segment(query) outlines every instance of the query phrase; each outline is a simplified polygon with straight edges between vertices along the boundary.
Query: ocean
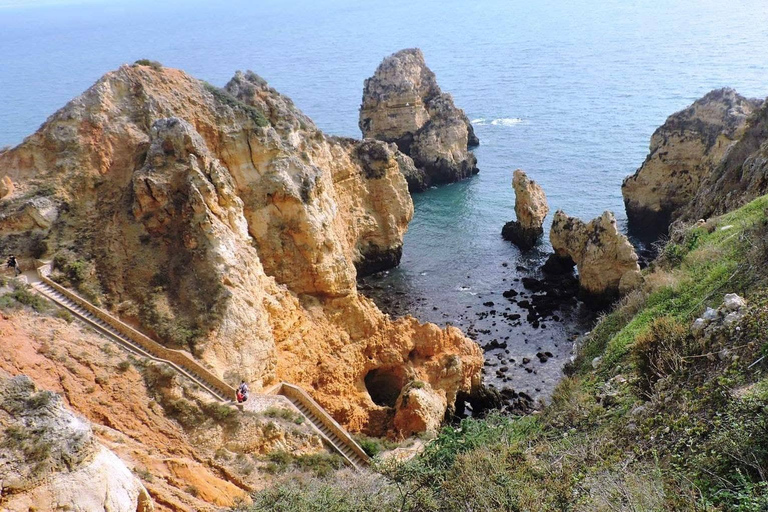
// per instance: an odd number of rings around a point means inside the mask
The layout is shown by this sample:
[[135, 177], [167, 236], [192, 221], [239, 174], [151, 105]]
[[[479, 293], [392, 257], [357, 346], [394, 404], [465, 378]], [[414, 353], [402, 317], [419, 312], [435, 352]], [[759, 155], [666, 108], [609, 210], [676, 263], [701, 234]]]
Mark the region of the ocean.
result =
[[[521, 167], [546, 190], [552, 213], [558, 208], [587, 220], [609, 208], [626, 225], [620, 189], [622, 179], [636, 170], [647, 154], [650, 135], [670, 115], [715, 88], [728, 86], [749, 97], [768, 96], [768, 70], [764, 56], [768, 43], [768, 12], [764, 0], [724, 2], [712, 0], [554, 0], [420, 1], [354, 2], [350, 0], [284, 2], [278, 0], [214, 2], [186, 1], [48, 1], [0, 0], [0, 147], [18, 144], [50, 115], [108, 71], [141, 58], [156, 60], [221, 86], [238, 70], [252, 69], [289, 97], [328, 134], [360, 137], [357, 121], [363, 83], [385, 56], [408, 46], [421, 48], [440, 85], [471, 118], [482, 145], [475, 150], [481, 174], [469, 180], [414, 195], [416, 214], [406, 237], [401, 267], [367, 280], [377, 301], [394, 316], [406, 312], [422, 319], [469, 329], [482, 345], [503, 340], [508, 346], [486, 351], [491, 365], [485, 381], [546, 399], [570, 353], [570, 340], [590, 326], [578, 310], [562, 313], [560, 321], [546, 321], [543, 329], [491, 315], [490, 311], [521, 313], [520, 308], [501, 297], [510, 287], [525, 293], [519, 279], [534, 275], [548, 249], [545, 237], [540, 248], [524, 254], [500, 238], [501, 226], [514, 218], [511, 171]], [[540, 364], [536, 352], [551, 351], [552, 360]]]

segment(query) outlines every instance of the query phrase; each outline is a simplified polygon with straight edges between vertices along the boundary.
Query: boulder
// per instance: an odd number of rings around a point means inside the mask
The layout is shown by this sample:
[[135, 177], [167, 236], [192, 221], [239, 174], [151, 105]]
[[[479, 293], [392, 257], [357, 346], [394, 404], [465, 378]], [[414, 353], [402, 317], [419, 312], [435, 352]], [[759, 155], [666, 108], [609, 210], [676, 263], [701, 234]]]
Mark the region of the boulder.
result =
[[433, 390], [429, 384], [422, 381], [413, 381], [404, 387], [396, 402], [394, 424], [396, 430], [402, 437], [407, 437], [413, 434], [426, 431], [435, 432], [440, 426], [444, 418], [446, 409], [446, 398], [444, 393]]
[[426, 65], [420, 49], [404, 49], [386, 58], [379, 66], [373, 76], [365, 80], [359, 123], [363, 136], [397, 144], [401, 151], [412, 158], [417, 168], [422, 170], [424, 174], [404, 174], [412, 191], [422, 190], [430, 185], [458, 181], [477, 173], [476, 158], [468, 149], [479, 143], [471, 124], [463, 111], [455, 106], [450, 95], [441, 91], [434, 74]]
[[629, 222], [629, 231], [644, 240], [652, 241], [667, 233], [669, 224], [684, 215], [703, 183], [709, 179], [731, 147], [744, 135], [748, 118], [760, 105], [760, 101], [744, 98], [731, 89], [719, 89], [709, 93], [685, 109], [672, 115], [651, 135], [650, 152], [641, 167], [633, 175], [626, 178], [621, 186]]
[[642, 279], [638, 262], [638, 257], [627, 237], [619, 233], [614, 215], [607, 210], [601, 216], [586, 223], [577, 218], [569, 216], [559, 209], [555, 215], [550, 233], [550, 241], [559, 260], [571, 260], [576, 264], [579, 274], [579, 283], [584, 299], [600, 303], [606, 303], [638, 286]]
[[515, 193], [515, 211], [517, 219], [506, 223], [502, 230], [502, 237], [517, 245], [524, 250], [531, 249], [543, 232], [543, 221], [549, 211], [545, 193], [539, 185], [528, 177], [524, 171], [518, 169], [513, 172], [513, 186]]

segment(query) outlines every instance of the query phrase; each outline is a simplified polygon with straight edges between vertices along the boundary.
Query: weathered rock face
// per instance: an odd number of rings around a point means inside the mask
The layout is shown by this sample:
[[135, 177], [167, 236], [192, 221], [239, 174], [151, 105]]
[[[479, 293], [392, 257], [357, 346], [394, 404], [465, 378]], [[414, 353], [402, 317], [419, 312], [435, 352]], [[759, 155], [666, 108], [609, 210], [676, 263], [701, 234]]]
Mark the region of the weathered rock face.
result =
[[[709, 203], [713, 195], [723, 195], [711, 189], [706, 195], [702, 193], [702, 188], [713, 188], [723, 171], [719, 170], [724, 156], [729, 155], [743, 163], [746, 156], [745, 151], [730, 151], [745, 134], [748, 118], [760, 105], [759, 101], [744, 98], [731, 89], [720, 89], [709, 93], [686, 109], [670, 116], [664, 124], [653, 133], [650, 145], [650, 152], [645, 161], [635, 174], [626, 178], [621, 186], [629, 222], [630, 231], [643, 239], [651, 241], [666, 233], [670, 222], [684, 216], [693, 217], [699, 211], [703, 214], [708, 208], [691, 208], [692, 202], [701, 202], [701, 198], [709, 197], [702, 202]], [[751, 144], [747, 154], [757, 149]]]
[[129, 512], [148, 512], [155, 509], [147, 490], [118, 457], [95, 440], [90, 425], [64, 408], [58, 395], [45, 391], [37, 391], [28, 377], [0, 378], [0, 425], [2, 429], [2, 439], [0, 451], [0, 479], [3, 493], [0, 501], [3, 511], [51, 510], [77, 503], [77, 510], [88, 511], [111, 510]]
[[514, 243], [524, 250], [529, 249], [534, 246], [539, 237], [543, 234], [543, 222], [549, 211], [545, 193], [541, 187], [518, 168], [513, 174], [513, 186], [515, 193], [515, 211], [517, 219], [506, 223], [502, 230], [503, 238]]
[[0, 181], [0, 199], [3, 199], [12, 194], [15, 189], [15, 187], [12, 181], [8, 176], [4, 176]]
[[379, 66], [373, 76], [365, 81], [359, 124], [364, 137], [395, 143], [402, 152], [412, 157], [418, 172], [405, 173], [411, 191], [421, 191], [430, 185], [458, 181], [477, 173], [476, 158], [467, 148], [480, 144], [471, 125], [463, 111], [455, 106], [450, 95], [441, 91], [434, 74], [426, 65], [420, 49], [405, 49], [387, 57]]
[[[0, 202], [0, 241], [6, 242], [34, 223], [48, 257], [65, 247], [95, 265], [105, 307], [169, 345], [188, 349], [225, 379], [235, 384], [242, 377], [257, 387], [285, 379], [306, 387], [337, 419], [351, 429], [381, 432], [392, 427], [393, 408], [374, 404], [363, 380], [370, 370], [385, 367], [424, 381], [453, 398], [459, 390], [471, 390], [478, 382], [482, 359], [479, 348], [455, 329], [441, 330], [409, 318], [392, 321], [356, 291], [356, 275], [397, 263], [413, 207], [403, 174], [410, 160], [386, 143], [327, 137], [287, 99], [253, 73], [238, 73], [224, 89], [216, 89], [177, 70], [125, 65], [105, 77], [54, 115], [20, 146], [0, 154], [0, 173], [9, 175], [30, 198]], [[38, 216], [30, 214], [30, 201], [38, 201]]]
[[550, 233], [550, 240], [557, 257], [562, 260], [571, 260], [576, 264], [579, 274], [580, 286], [586, 298], [600, 302], [606, 302], [621, 294], [626, 293], [641, 283], [641, 276], [636, 253], [627, 238], [618, 231], [615, 218], [611, 212], [607, 211], [587, 224], [577, 218], [568, 216], [559, 209], [555, 215]]
[[426, 383], [415, 381], [405, 387], [398, 398], [394, 423], [397, 430], [404, 436], [409, 436], [414, 433], [427, 431], [434, 432], [439, 428], [445, 415], [446, 403], [446, 398], [443, 392], [436, 392]]

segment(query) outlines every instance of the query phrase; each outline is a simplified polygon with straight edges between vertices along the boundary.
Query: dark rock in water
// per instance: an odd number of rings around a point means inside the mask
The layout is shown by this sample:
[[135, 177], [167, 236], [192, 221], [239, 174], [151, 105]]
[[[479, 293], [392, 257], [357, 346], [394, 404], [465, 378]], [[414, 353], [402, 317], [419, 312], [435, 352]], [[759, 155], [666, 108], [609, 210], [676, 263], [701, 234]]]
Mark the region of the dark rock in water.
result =
[[536, 355], [539, 360], [541, 363], [545, 363], [548, 361], [549, 357], [543, 353], [542, 352], [538, 352]]
[[516, 297], [518, 294], [517, 290], [511, 289], [504, 292], [502, 293], [503, 297], [508, 298]]
[[488, 307], [492, 307], [494, 306], [494, 302], [490, 301], [482, 303], [484, 304], [482, 305]]
[[535, 293], [541, 291], [545, 288], [545, 284], [541, 281], [537, 279], [530, 277], [523, 277], [522, 280], [523, 286], [527, 289]]
[[543, 233], [543, 228], [534, 228], [528, 229], [521, 226], [519, 222], [515, 221], [508, 221], [503, 227], [501, 232], [502, 238], [516, 245], [522, 250], [528, 250], [534, 247]]
[[[490, 412], [496, 410], [515, 415], [529, 414], [536, 410], [533, 398], [523, 392], [518, 392], [506, 386], [499, 392], [492, 384], [488, 386], [482, 386], [472, 394], [458, 393], [455, 409], [455, 416], [459, 418], [466, 417], [466, 403], [470, 405], [472, 417], [483, 418]], [[505, 377], [505, 381], [510, 380]]]
[[527, 364], [531, 361], [530, 358], [526, 357], [525, 356], [522, 360], [522, 362], [524, 365]]
[[553, 275], [558, 275], [572, 273], [576, 263], [569, 257], [562, 257], [552, 252], [545, 263], [541, 268], [543, 273]]
[[517, 265], [516, 268], [517, 271], [520, 272], [527, 272], [530, 270], [526, 267], [521, 265]]
[[402, 245], [391, 248], [381, 248], [373, 244], [365, 248], [361, 259], [355, 263], [358, 277], [364, 277], [377, 272], [395, 267], [398, 265], [402, 256]]

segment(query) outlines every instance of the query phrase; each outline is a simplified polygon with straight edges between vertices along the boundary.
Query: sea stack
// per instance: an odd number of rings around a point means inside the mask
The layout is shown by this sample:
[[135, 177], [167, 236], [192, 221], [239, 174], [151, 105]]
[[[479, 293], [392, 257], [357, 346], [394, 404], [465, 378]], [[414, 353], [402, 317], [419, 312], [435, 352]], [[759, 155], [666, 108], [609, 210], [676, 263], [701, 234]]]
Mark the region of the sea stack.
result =
[[406, 178], [411, 191], [424, 191], [429, 185], [453, 182], [470, 177], [478, 172], [475, 155], [468, 149], [479, 144], [469, 120], [463, 111], [455, 106], [450, 94], [442, 92], [437, 83], [435, 75], [427, 66], [420, 48], [402, 50], [384, 59], [371, 78], [365, 80], [359, 123], [364, 138], [372, 138], [396, 144], [401, 151], [412, 158], [419, 172]]
[[[744, 134], [748, 118], [760, 105], [761, 101], [744, 98], [732, 89], [720, 89], [712, 91], [685, 109], [672, 115], [653, 134], [650, 143], [650, 152], [642, 166], [635, 173], [624, 180], [622, 190], [631, 233], [641, 239], [650, 242], [667, 233], [669, 224], [685, 215], [685, 210], [697, 194], [703, 183], [711, 177], [729, 150]], [[747, 155], [741, 155], [742, 162]]]
[[640, 284], [642, 279], [638, 262], [638, 258], [632, 245], [626, 237], [618, 231], [616, 220], [612, 212], [606, 211], [600, 216], [586, 223], [577, 218], [566, 215], [562, 210], [558, 210], [555, 214], [550, 232], [550, 240], [557, 258], [562, 261], [572, 261], [577, 267], [579, 274], [579, 282], [584, 300], [599, 304], [608, 304], [620, 295], [628, 292]]
[[518, 169], [514, 171], [512, 184], [515, 192], [515, 206], [516, 220], [507, 222], [502, 229], [502, 237], [518, 246], [521, 250], [527, 250], [533, 247], [543, 233], [543, 222], [549, 211], [545, 193], [541, 186], [529, 178], [524, 171]]

